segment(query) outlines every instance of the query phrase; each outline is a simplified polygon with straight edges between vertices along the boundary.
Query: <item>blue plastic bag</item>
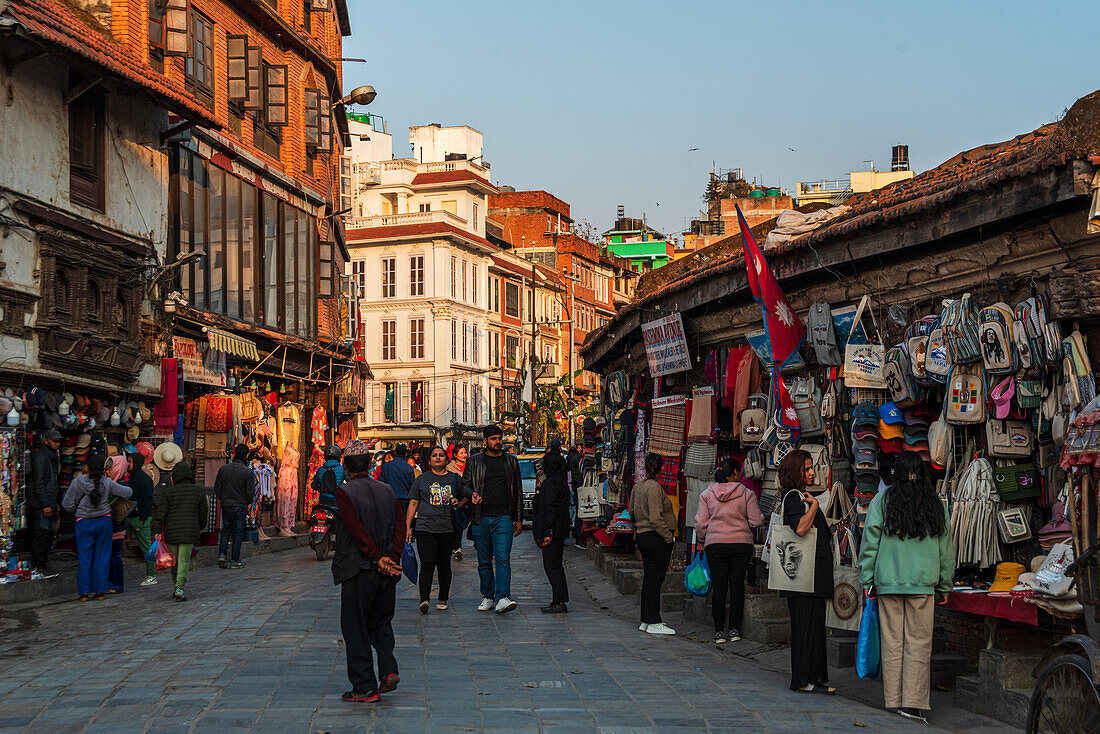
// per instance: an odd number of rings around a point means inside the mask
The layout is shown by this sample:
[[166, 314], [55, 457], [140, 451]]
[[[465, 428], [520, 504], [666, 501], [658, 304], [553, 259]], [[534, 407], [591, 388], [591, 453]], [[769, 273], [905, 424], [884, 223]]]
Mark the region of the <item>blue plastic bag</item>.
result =
[[698, 550], [693, 561], [685, 570], [684, 581], [685, 588], [695, 596], [705, 596], [711, 589], [711, 575], [705, 553]]
[[159, 548], [160, 538], [159, 536], [152, 541], [152, 542], [145, 554], [145, 561], [156, 562]]
[[401, 559], [403, 572], [406, 577], [411, 583], [416, 584], [418, 580], [418, 569], [416, 557], [412, 544], [407, 542], [404, 548]]
[[865, 602], [858, 635], [856, 655], [856, 670], [860, 678], [876, 678], [879, 673], [881, 657], [880, 652], [880, 636], [877, 602], [876, 598], [867, 598]]

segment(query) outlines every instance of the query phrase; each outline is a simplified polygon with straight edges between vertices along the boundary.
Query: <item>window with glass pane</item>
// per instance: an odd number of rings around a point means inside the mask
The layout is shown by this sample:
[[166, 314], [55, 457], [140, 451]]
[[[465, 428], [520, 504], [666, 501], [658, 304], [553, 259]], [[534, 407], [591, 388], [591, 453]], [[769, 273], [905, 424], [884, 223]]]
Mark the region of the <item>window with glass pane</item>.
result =
[[452, 359], [457, 359], [457, 320], [452, 319], [451, 324], [451, 345]]
[[[192, 169], [193, 157], [190, 151], [180, 147], [179, 154], [178, 187], [179, 191], [178, 204], [178, 238], [177, 242], [178, 254], [182, 255], [192, 251], [193, 211], [192, 180]], [[182, 293], [189, 294], [193, 280], [193, 265], [188, 265], [181, 268], [180, 279], [180, 288]]]
[[451, 383], [451, 418], [452, 422], [457, 422], [457, 385], [453, 380]]
[[299, 210], [297, 214], [298, 230], [298, 284], [297, 289], [298, 335], [307, 338], [312, 336], [311, 322], [315, 307], [311, 307], [311, 302], [315, 302], [315, 290], [313, 272], [314, 264], [317, 260], [316, 245], [316, 229], [313, 223], [313, 218]]
[[510, 282], [505, 282], [505, 314], [516, 318], [520, 317], [520, 288], [518, 284]]
[[477, 267], [476, 263], [471, 263], [471, 302], [476, 306], [478, 303], [478, 280]]
[[396, 296], [396, 258], [390, 257], [388, 258], [382, 258], [381, 263], [382, 279], [381, 292], [382, 298], [392, 298]]
[[421, 318], [410, 320], [410, 359], [424, 359], [425, 332], [425, 320]]
[[518, 337], [510, 335], [506, 335], [505, 340], [505, 357], [507, 362], [507, 366], [514, 369], [518, 367], [520, 363], [519, 359], [520, 353], [520, 341]]
[[240, 265], [241, 245], [240, 236], [241, 232], [240, 209], [241, 180], [231, 175], [225, 175], [225, 241], [226, 263], [225, 273], [226, 301], [226, 315], [232, 318], [240, 318], [240, 294], [241, 282]]
[[244, 321], [254, 322], [258, 320], [257, 310], [260, 303], [256, 280], [256, 241], [259, 230], [256, 214], [258, 192], [255, 188], [241, 183], [241, 281], [242, 305], [241, 316]]
[[414, 381], [410, 383], [410, 396], [411, 418], [412, 422], [422, 422], [424, 419], [424, 397], [426, 384], [422, 381]]
[[452, 299], [456, 296], [457, 284], [457, 258], [453, 255], [450, 260], [450, 291]]
[[392, 320], [382, 321], [382, 360], [396, 360], [396, 321]]
[[333, 274], [337, 272], [334, 268], [334, 263], [336, 248], [333, 242], [321, 240], [319, 243], [319, 297], [334, 297], [336, 290], [333, 280]]
[[[193, 220], [194, 224], [193, 235], [193, 249], [205, 251], [209, 255], [207, 235], [208, 231], [207, 206], [208, 172], [204, 161], [196, 156], [192, 166], [193, 188]], [[209, 261], [209, 257], [197, 261], [194, 266], [194, 279], [191, 304], [196, 308], [205, 310], [207, 306], [207, 281], [206, 272]]]
[[462, 335], [462, 362], [468, 362], [469, 358], [468, 351], [468, 327], [466, 322], [463, 322], [461, 327]]
[[282, 210], [282, 232], [283, 249], [282, 254], [283, 266], [282, 295], [283, 315], [282, 330], [293, 334], [297, 329], [296, 295], [297, 291], [297, 216], [298, 210], [284, 203], [279, 203]]
[[208, 107], [213, 105], [214, 85], [214, 41], [213, 22], [192, 9], [191, 18], [191, 54], [185, 58], [185, 86], [198, 95]]
[[366, 274], [366, 260], [354, 260], [352, 263], [352, 270], [354, 282], [357, 288], [357, 300], [365, 300], [367, 291]]
[[478, 331], [476, 325], [471, 326], [471, 353], [472, 363], [476, 366], [479, 362], [479, 344]]
[[262, 279], [261, 292], [263, 293], [262, 308], [263, 323], [270, 327], [278, 328], [278, 285], [280, 277], [279, 244], [279, 214], [277, 200], [269, 194], [263, 193], [262, 198], [262, 214], [263, 220]]
[[410, 259], [410, 296], [424, 296], [424, 255], [413, 255]]
[[461, 299], [466, 302], [467, 299], [467, 262], [462, 259], [461, 266]]
[[214, 313], [224, 314], [224, 291], [226, 279], [226, 257], [224, 236], [225, 232], [224, 223], [224, 181], [225, 175], [223, 170], [214, 166], [209, 167], [209, 244], [207, 256], [210, 277], [209, 294], [209, 310]]
[[469, 423], [469, 413], [468, 384], [464, 382], [462, 385], [463, 417], [463, 423]]

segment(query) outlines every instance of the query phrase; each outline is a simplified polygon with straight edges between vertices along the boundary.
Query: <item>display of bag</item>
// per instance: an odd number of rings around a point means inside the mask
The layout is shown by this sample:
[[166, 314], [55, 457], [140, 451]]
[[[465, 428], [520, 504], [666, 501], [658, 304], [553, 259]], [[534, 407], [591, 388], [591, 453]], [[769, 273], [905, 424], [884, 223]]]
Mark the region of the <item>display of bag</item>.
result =
[[748, 478], [758, 480], [764, 478], [765, 468], [764, 461], [758, 449], [751, 449], [748, 453], [743, 464], [742, 469], [743, 475]]
[[[881, 342], [871, 309], [871, 301], [869, 296], [863, 296], [855, 312], [851, 334], [845, 348], [844, 371], [844, 383], [847, 388], [886, 389], [883, 372], [885, 349]], [[871, 328], [864, 325], [863, 318], [870, 318]]]
[[997, 524], [1001, 541], [1007, 544], [1017, 543], [1031, 538], [1031, 530], [1027, 518], [1027, 513], [1020, 506], [997, 509]]
[[951, 459], [953, 450], [954, 436], [953, 427], [941, 418], [932, 423], [929, 428], [928, 435], [929, 454], [932, 464], [937, 468], [942, 469], [946, 467]]
[[945, 384], [951, 370], [951, 364], [948, 358], [948, 353], [942, 328], [937, 327], [929, 334], [925, 362], [925, 372], [929, 381], [938, 384]]
[[926, 359], [929, 340], [929, 336], [938, 324], [938, 319], [934, 316], [927, 316], [913, 322], [906, 331], [904, 345], [908, 353], [909, 363], [913, 377], [919, 385], [928, 385], [933, 384], [926, 371]]
[[833, 597], [826, 606], [826, 625], [831, 628], [857, 631], [860, 626], [864, 597], [860, 576], [860, 568], [858, 562], [858, 551], [853, 533], [846, 527], [843, 531], [846, 538], [851, 560], [851, 564], [845, 565], [838, 540], [841, 531], [832, 533], [833, 565], [833, 578], [834, 588]]
[[991, 417], [985, 422], [985, 431], [987, 452], [993, 457], [1002, 458], [1029, 458], [1035, 449], [1035, 440], [1029, 423], [1021, 420], [999, 419]]
[[1007, 464], [993, 468], [993, 481], [1000, 501], [1004, 503], [1015, 503], [1034, 498], [1039, 496], [1041, 489], [1038, 471], [1034, 463]]
[[798, 448], [809, 453], [815, 474], [815, 481], [807, 487], [807, 490], [815, 493], [827, 490], [832, 486], [830, 475], [831, 468], [827, 448], [823, 445], [810, 443], [800, 444]]
[[808, 375], [795, 378], [793, 388], [790, 393], [791, 399], [797, 413], [802, 437], [807, 438], [825, 434], [825, 424], [821, 414], [822, 394], [813, 377]]
[[1014, 338], [1020, 355], [1023, 377], [1027, 379], [1039, 379], [1046, 373], [1048, 359], [1042, 321], [1043, 316], [1039, 311], [1039, 305], [1034, 296], [1018, 304], [1015, 309], [1015, 316], [1018, 326], [1013, 327]]
[[1005, 375], [1014, 374], [1020, 370], [1020, 360], [1013, 337], [1013, 331], [1015, 320], [1013, 311], [1009, 305], [1003, 302], [999, 302], [979, 310], [979, 336], [983, 363], [987, 372], [993, 375]]
[[810, 593], [814, 591], [816, 559], [817, 527], [812, 527], [805, 535], [800, 536], [782, 520], [783, 507], [787, 496], [792, 492], [799, 496], [797, 490], [790, 490], [776, 505], [772, 513], [769, 528], [769, 543], [768, 564], [769, 570], [768, 585], [771, 590]]
[[600, 501], [602, 497], [602, 484], [598, 478], [598, 474], [594, 471], [586, 471], [582, 484], [577, 490], [577, 518], [589, 520], [599, 517], [600, 513]]
[[612, 373], [605, 378], [606, 393], [610, 406], [614, 408], [618, 408], [623, 406], [629, 394], [629, 380], [625, 372], [620, 370]]
[[958, 482], [951, 515], [951, 533], [956, 553], [956, 565], [961, 566], [974, 566], [978, 568], [988, 568], [1001, 560], [1000, 546], [998, 542], [995, 515], [995, 504], [997, 500], [997, 489], [994, 483], [994, 470], [986, 458], [977, 458], [969, 463]]
[[947, 382], [944, 404], [944, 418], [949, 424], [971, 424], [983, 422], [986, 416], [987, 389], [984, 370], [981, 364], [966, 364], [953, 367]]
[[843, 363], [838, 348], [832, 313], [830, 305], [826, 302], [818, 300], [810, 308], [807, 321], [807, 328], [810, 345], [813, 347], [818, 364], [825, 366], [838, 366]]
[[910, 407], [920, 402], [923, 398], [923, 391], [916, 382], [909, 360], [908, 351], [900, 345], [891, 348], [886, 352], [884, 368], [884, 379], [888, 390], [895, 405], [901, 408]]
[[982, 361], [982, 352], [978, 332], [978, 315], [970, 294], [966, 293], [959, 299], [946, 302], [941, 318], [941, 327], [947, 348], [948, 360], [953, 365], [967, 364]]
[[760, 394], [754, 394], [747, 397], [747, 407], [739, 413], [740, 430], [740, 441], [745, 445], [759, 443], [768, 427], [767, 396]]
[[[1044, 399], [1044, 382], [1041, 380], [1016, 380], [1016, 399], [1021, 409], [1032, 409], [1040, 407]], [[1054, 416], [1050, 415], [1048, 420]]]

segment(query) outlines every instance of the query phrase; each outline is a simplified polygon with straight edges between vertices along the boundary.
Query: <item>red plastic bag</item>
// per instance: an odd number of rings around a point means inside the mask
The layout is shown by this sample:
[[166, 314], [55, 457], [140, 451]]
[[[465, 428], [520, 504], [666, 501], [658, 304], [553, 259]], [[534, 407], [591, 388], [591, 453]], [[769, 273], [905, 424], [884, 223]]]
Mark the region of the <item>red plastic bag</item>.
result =
[[157, 551], [155, 566], [157, 570], [162, 570], [170, 568], [176, 565], [176, 559], [169, 548], [167, 543], [164, 541], [163, 536], [158, 536]]

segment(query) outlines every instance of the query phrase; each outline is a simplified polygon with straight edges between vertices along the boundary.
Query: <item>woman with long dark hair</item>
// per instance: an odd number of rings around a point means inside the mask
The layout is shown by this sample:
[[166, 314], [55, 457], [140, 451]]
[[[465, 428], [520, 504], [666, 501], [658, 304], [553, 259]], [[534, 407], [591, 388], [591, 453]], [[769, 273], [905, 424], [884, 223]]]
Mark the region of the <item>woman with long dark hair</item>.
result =
[[676, 632], [663, 623], [660, 612], [660, 592], [671, 558], [677, 522], [670, 499], [656, 479], [663, 467], [664, 459], [657, 454], [649, 453], [644, 462], [646, 479], [635, 486], [630, 501], [630, 509], [635, 521], [636, 545], [642, 557], [643, 567], [643, 580], [640, 593], [641, 621], [640, 630], [651, 634], [672, 635]]
[[919, 453], [907, 451], [900, 454], [894, 465], [894, 483], [872, 500], [868, 509], [859, 559], [862, 584], [869, 595], [878, 599], [882, 675], [886, 707], [907, 718], [926, 721], [924, 712], [930, 709], [930, 660], [932, 649], [934, 605], [950, 591], [955, 569], [955, 557], [948, 512], [937, 495]]
[[[460, 509], [455, 512], [454, 534], [452, 548], [452, 557], [454, 561], [461, 562], [464, 557], [461, 549], [464, 530], [469, 524], [464, 510]], [[463, 477], [469, 452], [465, 444], [452, 445], [452, 451], [448, 453], [449, 459], [447, 470]]]
[[814, 483], [815, 475], [812, 458], [808, 452], [800, 449], [792, 449], [779, 465], [778, 481], [783, 493], [782, 517], [784, 524], [793, 529], [798, 536], [803, 537], [813, 528], [817, 528], [813, 588], [811, 592], [782, 591], [781, 596], [787, 599], [791, 624], [791, 689], [803, 693], [817, 692], [835, 696], [836, 690], [828, 684], [825, 618], [826, 600], [833, 597], [833, 562], [829, 528], [817, 498], [807, 489]]
[[439, 585], [437, 610], [447, 610], [452, 576], [451, 557], [453, 538], [453, 514], [455, 506], [463, 499], [461, 475], [447, 470], [446, 450], [441, 446], [434, 446], [430, 454], [430, 469], [415, 479], [410, 490], [406, 521], [408, 543], [416, 540], [420, 565], [419, 574], [420, 614], [428, 614], [433, 577], [438, 573]]
[[[747, 568], [753, 557], [753, 530], [763, 524], [764, 519], [755, 494], [740, 483], [741, 465], [732, 458], [724, 458], [715, 473], [715, 479], [701, 495], [695, 518], [695, 529], [699, 543], [704, 545], [712, 579], [712, 614], [715, 632], [714, 641], [716, 645], [740, 640], [744, 603], [744, 582]], [[728, 592], [730, 608], [727, 627], [726, 603]]]
[[108, 589], [108, 572], [111, 553], [112, 533], [112, 521], [109, 500], [110, 494], [128, 500], [132, 495], [132, 490], [105, 476], [105, 456], [98, 454], [89, 457], [83, 474], [73, 479], [62, 501], [62, 508], [76, 515], [75, 536], [78, 555], [77, 588], [80, 601], [103, 600]]
[[563, 566], [564, 541], [570, 534], [569, 506], [570, 502], [570, 491], [568, 486], [565, 461], [558, 449], [551, 449], [542, 458], [541, 469], [545, 476], [536, 490], [533, 503], [532, 531], [536, 544], [541, 548], [544, 569], [552, 590], [552, 599], [550, 604], [541, 608], [542, 613], [566, 613], [569, 599], [566, 577]]

